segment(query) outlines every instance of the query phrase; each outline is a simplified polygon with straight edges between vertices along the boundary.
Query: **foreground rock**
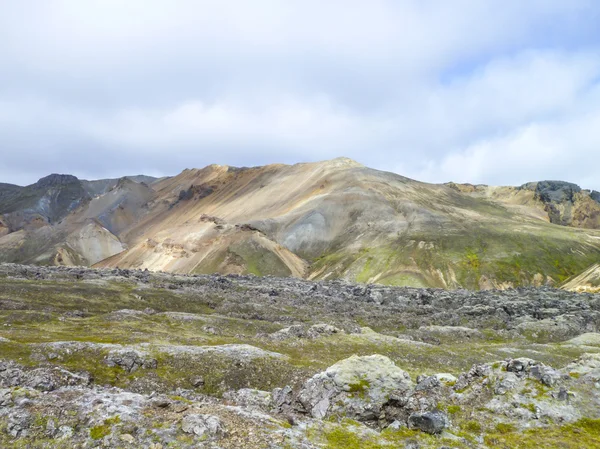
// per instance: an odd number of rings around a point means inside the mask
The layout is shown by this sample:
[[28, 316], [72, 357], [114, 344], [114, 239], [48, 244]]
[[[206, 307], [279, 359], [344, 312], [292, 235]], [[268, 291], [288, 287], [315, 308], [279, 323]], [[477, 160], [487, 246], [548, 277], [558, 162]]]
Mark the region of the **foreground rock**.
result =
[[424, 290], [241, 276], [183, 276], [125, 270], [51, 269], [0, 265], [0, 410], [0, 448], [7, 449], [54, 447], [61, 449], [107, 447], [130, 449], [202, 448], [313, 449], [331, 447], [385, 447], [490, 449], [497, 447], [559, 447], [598, 448], [600, 439], [600, 348], [597, 344], [599, 297], [571, 294], [550, 289], [479, 292]]
[[130, 373], [142, 368], [147, 369], [157, 369], [157, 360], [151, 357], [148, 353], [137, 350], [129, 349], [118, 349], [110, 351], [105, 360], [106, 363], [109, 367], [118, 366]]
[[408, 391], [413, 385], [409, 375], [404, 371], [396, 366], [389, 358], [379, 355], [374, 355], [363, 357], [353, 356], [330, 367], [324, 372], [316, 375], [305, 383], [298, 397], [298, 401], [306, 411], [316, 418], [322, 418], [335, 414], [351, 417], [364, 421], [378, 419], [382, 406], [392, 392]]
[[182, 421], [182, 428], [183, 432], [196, 435], [202, 440], [221, 437], [225, 432], [224, 427], [220, 419], [216, 416], [200, 414], [189, 414], [184, 417]]

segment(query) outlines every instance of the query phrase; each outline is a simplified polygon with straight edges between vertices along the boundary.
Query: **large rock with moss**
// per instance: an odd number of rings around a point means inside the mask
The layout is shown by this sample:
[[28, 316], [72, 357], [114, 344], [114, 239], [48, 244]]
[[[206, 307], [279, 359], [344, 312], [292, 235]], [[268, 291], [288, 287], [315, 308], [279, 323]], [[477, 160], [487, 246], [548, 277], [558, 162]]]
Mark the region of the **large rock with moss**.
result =
[[385, 404], [392, 393], [409, 391], [413, 386], [410, 376], [403, 370], [398, 367], [387, 357], [380, 355], [362, 356], [353, 356], [334, 364], [325, 371], [314, 376], [303, 385], [298, 397], [299, 403], [304, 410], [315, 418], [321, 418], [332, 415], [338, 415], [351, 417], [363, 421], [377, 420], [381, 411], [381, 407]]

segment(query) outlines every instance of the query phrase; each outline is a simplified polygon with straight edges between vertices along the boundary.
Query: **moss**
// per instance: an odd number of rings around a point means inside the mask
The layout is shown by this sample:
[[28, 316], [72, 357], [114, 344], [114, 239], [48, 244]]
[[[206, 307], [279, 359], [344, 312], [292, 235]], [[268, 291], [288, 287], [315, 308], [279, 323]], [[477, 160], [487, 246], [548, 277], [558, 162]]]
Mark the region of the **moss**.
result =
[[525, 406], [526, 410], [527, 409], [534, 414], [538, 413], [537, 412], [537, 409], [535, 405], [536, 404], [530, 403], [526, 405]]
[[482, 431], [482, 427], [480, 423], [476, 421], [467, 421], [461, 424], [461, 429], [468, 432], [473, 433], [481, 433]]
[[516, 429], [514, 425], [505, 423], [497, 423], [495, 427], [495, 431], [498, 433], [502, 434], [514, 432]]
[[99, 426], [95, 426], [90, 429], [90, 436], [92, 439], [97, 440], [101, 439], [107, 436], [111, 433], [111, 430], [110, 426], [106, 425], [97, 425]]
[[118, 424], [121, 422], [120, 416], [119, 415], [115, 415], [115, 416], [111, 418], [107, 418], [104, 422], [105, 425], [109, 425], [110, 426]]
[[343, 428], [337, 428], [325, 433], [326, 449], [377, 449], [382, 447], [382, 446], [368, 439], [359, 437], [356, 433]]
[[349, 390], [347, 390], [351, 393], [355, 393], [362, 394], [371, 387], [369, 381], [363, 378], [364, 379], [360, 379], [357, 383], [354, 383], [349, 385]]
[[501, 432], [497, 431], [489, 434], [484, 437], [485, 442], [489, 447], [510, 448], [517, 447], [521, 449], [549, 449], [553, 448], [574, 449], [597, 449], [600, 445], [600, 420], [594, 419], [583, 419], [573, 423], [562, 426], [552, 427], [548, 428], [544, 427], [519, 431], [514, 428]]
[[455, 414], [460, 412], [461, 411], [461, 407], [458, 405], [449, 405], [447, 408], [447, 412], [450, 414]]
[[120, 415], [116, 415], [113, 417], [105, 419], [104, 423], [101, 425], [95, 426], [90, 429], [90, 437], [95, 440], [99, 440], [109, 435], [113, 426], [121, 423]]

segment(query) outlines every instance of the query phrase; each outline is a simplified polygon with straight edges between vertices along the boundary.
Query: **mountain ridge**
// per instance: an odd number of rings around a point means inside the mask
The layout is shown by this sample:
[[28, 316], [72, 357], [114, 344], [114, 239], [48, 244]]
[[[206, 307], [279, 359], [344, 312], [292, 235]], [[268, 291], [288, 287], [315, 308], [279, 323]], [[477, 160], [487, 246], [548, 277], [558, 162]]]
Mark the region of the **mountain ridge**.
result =
[[[305, 277], [309, 279], [345, 279], [358, 282], [429, 287], [485, 289], [527, 285], [560, 284], [583, 271], [600, 259], [600, 205], [597, 193], [563, 181], [541, 181], [516, 187], [500, 187], [452, 183], [428, 184], [388, 172], [371, 169], [345, 157], [332, 160], [291, 165], [277, 164], [254, 167], [235, 167], [214, 164], [200, 169], [186, 169], [176, 176], [157, 179], [140, 176], [96, 181], [93, 197], [88, 188], [74, 206], [65, 205], [60, 220], [42, 219], [15, 229], [15, 217], [2, 209], [2, 191], [14, 196], [14, 187], [0, 188], [0, 245], [2, 261], [148, 269], [181, 273], [227, 273]], [[73, 178], [48, 178], [49, 189], [73, 184]]]

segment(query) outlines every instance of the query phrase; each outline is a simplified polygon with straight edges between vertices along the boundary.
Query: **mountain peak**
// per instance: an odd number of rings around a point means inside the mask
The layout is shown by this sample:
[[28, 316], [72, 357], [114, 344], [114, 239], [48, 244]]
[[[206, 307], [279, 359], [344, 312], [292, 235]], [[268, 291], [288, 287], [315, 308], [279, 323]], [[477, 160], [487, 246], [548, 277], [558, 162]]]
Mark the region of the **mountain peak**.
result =
[[324, 162], [329, 165], [333, 165], [339, 167], [347, 166], [348, 167], [364, 167], [363, 165], [356, 161], [350, 158], [346, 157], [338, 157], [333, 159], [325, 161]]
[[60, 174], [52, 174], [38, 180], [35, 184], [37, 187], [41, 187], [46, 188], [55, 186], [72, 184], [78, 182], [79, 180], [78, 178], [72, 175]]

